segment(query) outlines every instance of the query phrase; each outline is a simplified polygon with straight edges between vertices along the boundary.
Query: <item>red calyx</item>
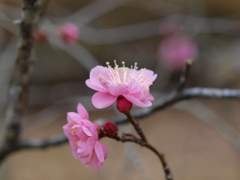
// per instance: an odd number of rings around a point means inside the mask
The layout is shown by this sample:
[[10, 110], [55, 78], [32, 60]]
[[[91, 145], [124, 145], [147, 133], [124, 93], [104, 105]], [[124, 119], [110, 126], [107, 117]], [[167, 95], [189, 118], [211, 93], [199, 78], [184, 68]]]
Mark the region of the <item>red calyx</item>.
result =
[[119, 112], [123, 113], [127, 113], [131, 110], [132, 106], [132, 103], [125, 98], [123, 97], [118, 97], [116, 106]]
[[117, 125], [115, 125], [117, 124], [111, 121], [109, 121], [105, 123], [103, 127], [104, 129], [104, 130], [108, 136], [116, 136], [118, 132], [118, 130], [119, 130]]

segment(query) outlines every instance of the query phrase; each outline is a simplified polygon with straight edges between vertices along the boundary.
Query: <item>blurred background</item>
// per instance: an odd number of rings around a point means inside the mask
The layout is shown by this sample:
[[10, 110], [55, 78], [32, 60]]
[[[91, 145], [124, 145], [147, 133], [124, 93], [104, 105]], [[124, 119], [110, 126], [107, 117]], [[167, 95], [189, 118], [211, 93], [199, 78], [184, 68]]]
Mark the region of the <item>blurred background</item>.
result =
[[[33, 33], [36, 41], [33, 54], [35, 65], [32, 81], [30, 86], [29, 105], [23, 124], [23, 136], [31, 138], [45, 138], [62, 133], [62, 127], [66, 122], [66, 111], [76, 111], [76, 106], [79, 101], [89, 110], [91, 120], [101, 122], [105, 119], [118, 115], [113, 106], [103, 110], [96, 110], [91, 103], [91, 97], [94, 91], [85, 86], [85, 81], [89, 76], [89, 71], [97, 65], [104, 65], [108, 61], [113, 64], [115, 58], [120, 65], [123, 60], [128, 67], [138, 61], [138, 67], [152, 69], [159, 76], [150, 89], [156, 99], [167, 93], [176, 86], [184, 63], [188, 58], [194, 61], [189, 79], [188, 86], [193, 87], [240, 88], [239, 78], [240, 74], [240, 4], [238, 0], [133, 0], [47, 0], [42, 2], [44, 6], [41, 20]], [[232, 100], [192, 100], [178, 103], [171, 107], [148, 116], [140, 121], [149, 139], [156, 147], [165, 152], [168, 161], [176, 180], [213, 180], [240, 179], [240, 110], [240, 103]], [[164, 179], [161, 165], [156, 157], [148, 150], [129, 143], [123, 144], [107, 139], [102, 140], [110, 152], [101, 171], [97, 172], [90, 168], [86, 168], [71, 156], [71, 151], [68, 144], [44, 150], [33, 150], [17, 152], [6, 159], [0, 170], [0, 179], [7, 180], [40, 180], [44, 179], [61, 180], [77, 180], [81, 179], [96, 180], [118, 179], [133, 180], [149, 180]], [[18, 37], [17, 22], [21, 15], [21, 0], [0, 0], [0, 113], [1, 131], [7, 105], [8, 95], [8, 86], [17, 53], [17, 41]], [[72, 43], [68, 43], [62, 34], [60, 28], [67, 23], [72, 23], [79, 31]], [[129, 124], [119, 126], [122, 132], [129, 132], [133, 131]]]

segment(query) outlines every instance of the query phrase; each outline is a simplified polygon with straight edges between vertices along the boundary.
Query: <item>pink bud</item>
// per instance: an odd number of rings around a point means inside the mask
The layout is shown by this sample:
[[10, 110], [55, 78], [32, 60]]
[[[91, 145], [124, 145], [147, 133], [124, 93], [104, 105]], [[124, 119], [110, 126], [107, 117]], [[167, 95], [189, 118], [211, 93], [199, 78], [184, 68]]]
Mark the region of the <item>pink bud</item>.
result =
[[116, 106], [119, 112], [124, 113], [126, 113], [130, 111], [132, 107], [132, 103], [125, 98], [123, 97], [119, 97], [117, 98], [117, 102]]
[[105, 131], [108, 136], [116, 136], [118, 132], [118, 130], [119, 130], [117, 125], [115, 125], [117, 124], [111, 121], [109, 121], [105, 123], [104, 126], [103, 125]]
[[78, 40], [79, 38], [79, 34], [80, 34], [78, 29], [77, 26], [71, 23], [66, 23], [59, 27], [59, 35], [67, 45], [71, 45], [75, 44]]
[[34, 29], [33, 32], [33, 37], [36, 43], [37, 43], [41, 44], [46, 42], [46, 32], [40, 29]]

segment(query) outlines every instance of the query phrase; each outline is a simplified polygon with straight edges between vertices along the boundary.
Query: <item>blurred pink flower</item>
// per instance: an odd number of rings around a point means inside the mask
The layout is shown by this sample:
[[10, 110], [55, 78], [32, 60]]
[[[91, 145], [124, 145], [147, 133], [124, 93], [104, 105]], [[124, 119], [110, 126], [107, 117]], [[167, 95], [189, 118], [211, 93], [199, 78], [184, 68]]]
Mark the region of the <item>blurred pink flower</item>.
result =
[[168, 37], [166, 37], [161, 43], [158, 50], [158, 56], [162, 62], [169, 70], [174, 71], [181, 70], [184, 66], [186, 61], [190, 60], [195, 61], [198, 55], [198, 49], [196, 43], [191, 39], [185, 35], [181, 34], [177, 34], [179, 35], [175, 35]]
[[79, 37], [79, 30], [77, 26], [71, 23], [66, 23], [59, 27], [59, 34], [60, 36], [67, 45], [72, 45], [76, 43], [78, 41]]
[[92, 122], [88, 120], [89, 118], [88, 113], [84, 107], [79, 103], [77, 107], [77, 109], [78, 113], [72, 112], [68, 112], [67, 115], [67, 119], [68, 123], [67, 124], [63, 126], [63, 129], [65, 134], [68, 138], [70, 145], [72, 149], [72, 153], [75, 159], [79, 160], [87, 167], [91, 166], [96, 170], [100, 170], [101, 166], [103, 165], [104, 161], [106, 158], [108, 153], [106, 148], [103, 144], [99, 142], [99, 139], [97, 130], [95, 126]]
[[156, 78], [158, 76], [154, 72], [145, 68], [137, 71], [137, 63], [135, 63], [135, 66], [130, 68], [125, 67], [125, 62], [122, 61], [123, 67], [119, 67], [114, 60], [115, 65], [115, 69], [111, 67], [108, 62], [105, 64], [109, 67], [97, 66], [91, 70], [90, 75], [90, 79], [86, 80], [86, 85], [90, 88], [100, 92], [97, 92], [93, 95], [92, 100], [93, 105], [97, 108], [104, 108], [113, 104], [118, 97], [125, 97], [129, 101], [138, 106], [143, 107], [148, 107], [152, 105], [151, 101], [155, 100], [149, 92], [149, 87]]

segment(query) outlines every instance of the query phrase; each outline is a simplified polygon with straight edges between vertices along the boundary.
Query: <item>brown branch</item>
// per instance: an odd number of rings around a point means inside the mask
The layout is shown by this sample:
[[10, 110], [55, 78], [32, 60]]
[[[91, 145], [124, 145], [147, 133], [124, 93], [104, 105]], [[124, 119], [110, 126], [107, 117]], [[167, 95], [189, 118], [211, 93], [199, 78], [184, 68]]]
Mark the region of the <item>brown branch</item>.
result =
[[12, 152], [19, 149], [18, 140], [20, 135], [22, 118], [25, 110], [27, 106], [28, 86], [30, 81], [31, 76], [33, 67], [33, 62], [31, 59], [31, 53], [33, 45], [32, 31], [35, 18], [39, 8], [38, 0], [23, 0], [22, 17], [21, 21], [19, 25], [20, 36], [19, 45], [18, 55], [16, 60], [15, 67], [11, 80], [9, 90], [9, 103], [7, 112], [5, 120], [5, 129], [4, 138], [3, 142], [0, 147], [0, 162], [8, 155]]
[[132, 124], [136, 131], [139, 135], [143, 141], [148, 142], [146, 137], [144, 133], [142, 128], [140, 126], [139, 122], [135, 119], [133, 118], [130, 112], [126, 113], [123, 113], [126, 115], [128, 119], [127, 120]]
[[[136, 138], [136, 137], [131, 134], [123, 134], [122, 137], [115, 136], [115, 138], [116, 140], [124, 142], [129, 141], [134, 142], [151, 150], [157, 155], [161, 162], [163, 167], [166, 179], [167, 180], [173, 180], [173, 176], [171, 172], [170, 168], [167, 163], [163, 153], [159, 152], [156, 148], [149, 143], [142, 128], [140, 126], [139, 122], [135, 119], [133, 117], [129, 111], [128, 113], [124, 113], [127, 117], [128, 118], [127, 121], [129, 121], [133, 126], [138, 134], [141, 138], [141, 139]], [[184, 83], [186, 78], [181, 78], [181, 83]], [[187, 73], [186, 74], [184, 70], [184, 75], [183, 75], [184, 77]], [[188, 68], [185, 70], [188, 71]]]
[[150, 150], [156, 154], [161, 162], [163, 167], [163, 169], [165, 173], [165, 178], [168, 180], [173, 180], [173, 176], [169, 167], [165, 158], [165, 157], [164, 153], [159, 152], [158, 150], [149, 143], [145, 141], [142, 139], [140, 139], [131, 134], [125, 134], [123, 133], [121, 137], [119, 136], [112, 137], [108, 136], [108, 137], [124, 143], [127, 142], [132, 142], [140, 145], [140, 146], [148, 148]]
[[47, 148], [51, 146], [55, 146], [60, 145], [64, 143], [68, 142], [68, 140], [66, 136], [64, 135], [60, 135], [50, 138], [42, 140], [34, 140], [20, 139], [19, 142], [19, 148], [24, 149], [42, 149]]

